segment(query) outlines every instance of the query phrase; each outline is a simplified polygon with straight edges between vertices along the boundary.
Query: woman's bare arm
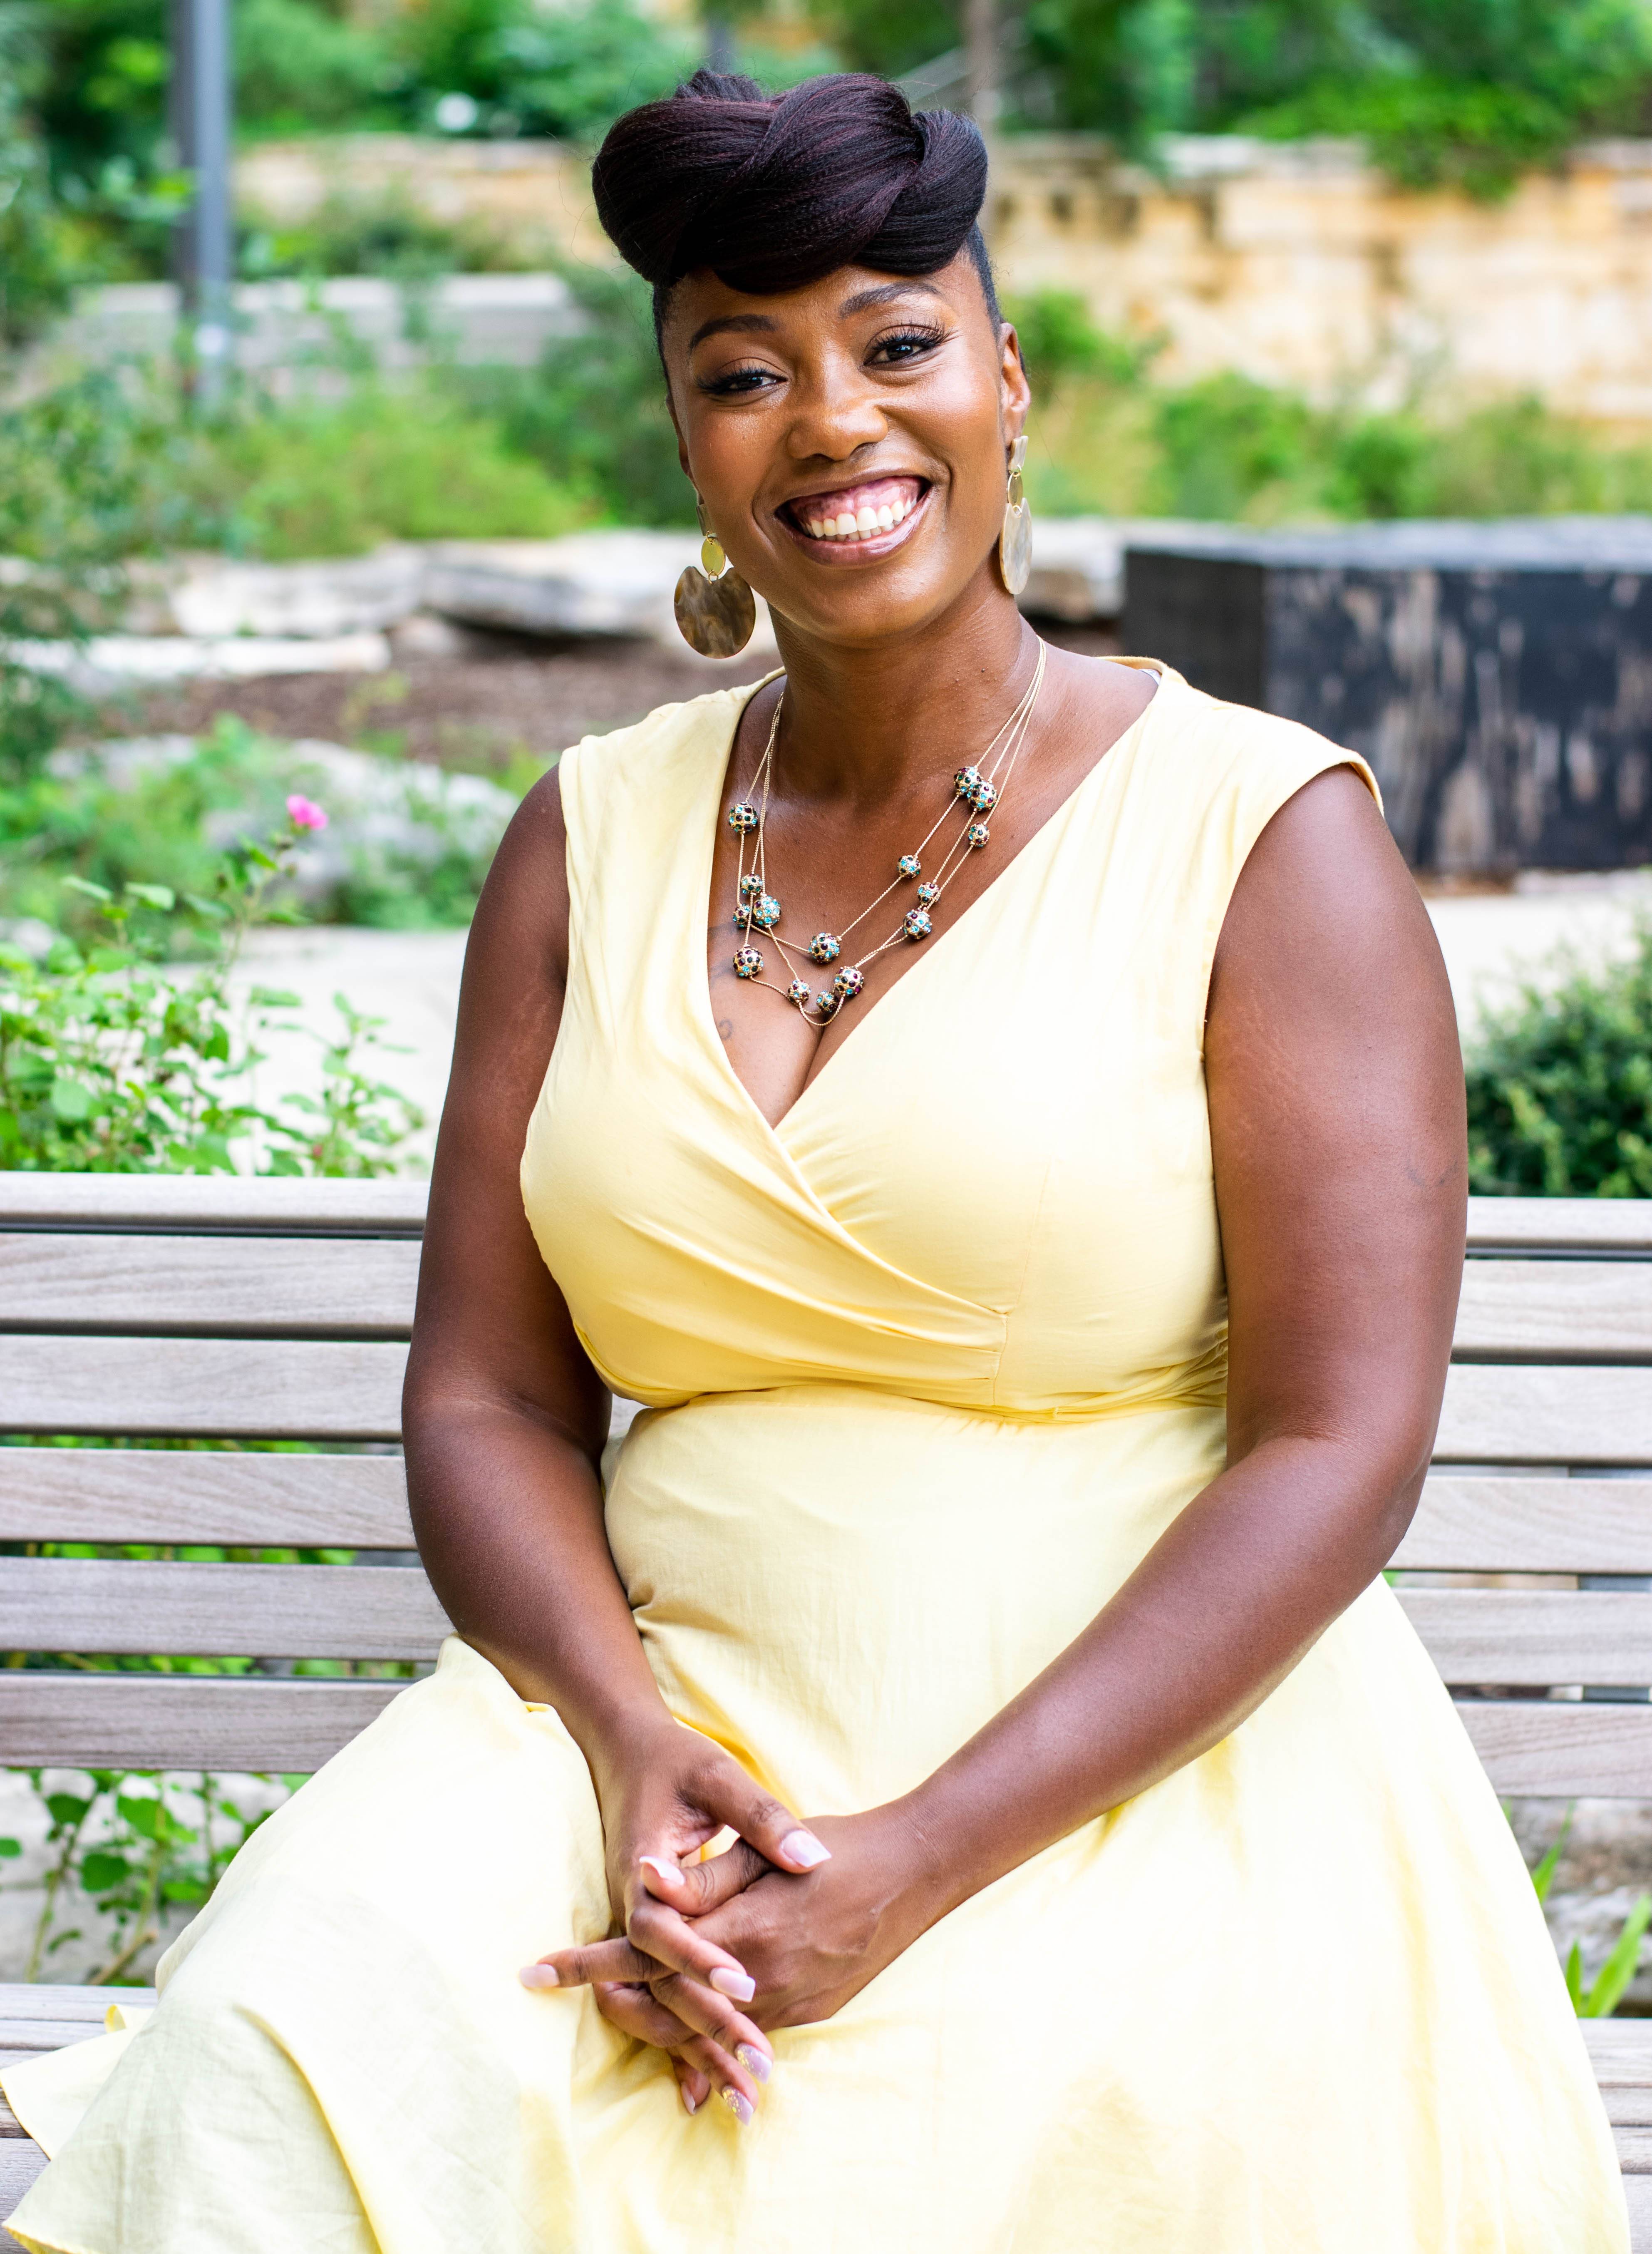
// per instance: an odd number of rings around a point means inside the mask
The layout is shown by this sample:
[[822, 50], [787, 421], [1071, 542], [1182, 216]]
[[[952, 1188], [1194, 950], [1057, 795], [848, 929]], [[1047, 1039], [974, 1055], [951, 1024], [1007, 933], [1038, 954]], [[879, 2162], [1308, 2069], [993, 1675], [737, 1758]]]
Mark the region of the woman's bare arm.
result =
[[553, 1703], [587, 1753], [660, 1713], [659, 1702], [604, 1535], [598, 1463], [608, 1429], [610, 1397], [577, 1340], [564, 1301], [539, 1255], [524, 1214], [517, 1174], [524, 1139], [559, 1024], [566, 974], [568, 902], [560, 795], [554, 774], [531, 793], [508, 829], [483, 892], [467, 947], [452, 1068], [433, 1172], [403, 1413], [410, 1495], [422, 1558], [457, 1630], [498, 1666], [522, 1698]]
[[[1142, 1791], [1222, 1739], [1250, 1712], [1383, 1566], [1415, 1508], [1438, 1418], [1461, 1275], [1466, 1186], [1463, 1084], [1451, 997], [1428, 918], [1367, 790], [1346, 769], [1312, 781], [1275, 817], [1242, 871], [1219, 948], [1206, 1043], [1215, 1182], [1231, 1306], [1228, 1468], [1183, 1511], [1087, 1630], [1018, 1698], [914, 1792], [887, 1808], [816, 1824], [835, 1859], [802, 1880], [758, 1876], [741, 1852], [674, 1880], [669, 1893], [756, 1974], [766, 2026], [826, 2017], [944, 1912], [1082, 1824]], [[625, 1943], [555, 1958], [566, 1978], [602, 1977]]]

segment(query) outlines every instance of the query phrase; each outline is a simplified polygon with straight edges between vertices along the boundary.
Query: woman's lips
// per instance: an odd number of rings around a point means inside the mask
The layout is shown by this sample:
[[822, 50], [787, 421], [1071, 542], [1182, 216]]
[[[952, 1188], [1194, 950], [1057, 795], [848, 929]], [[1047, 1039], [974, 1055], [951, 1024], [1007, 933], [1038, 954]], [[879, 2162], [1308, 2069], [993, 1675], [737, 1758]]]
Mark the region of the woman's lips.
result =
[[869, 480], [836, 491], [797, 497], [783, 506], [781, 519], [804, 546], [817, 553], [883, 553], [900, 543], [927, 495], [928, 487], [916, 477], [902, 476]]

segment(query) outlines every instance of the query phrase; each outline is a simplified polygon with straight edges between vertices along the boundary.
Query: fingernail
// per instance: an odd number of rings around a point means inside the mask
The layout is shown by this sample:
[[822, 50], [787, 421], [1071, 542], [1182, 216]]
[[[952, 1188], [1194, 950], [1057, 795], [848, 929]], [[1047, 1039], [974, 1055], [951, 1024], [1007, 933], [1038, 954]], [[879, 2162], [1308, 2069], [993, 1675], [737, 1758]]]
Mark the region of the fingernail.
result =
[[521, 1984], [528, 1989], [550, 1989], [559, 1985], [558, 1976], [554, 1967], [547, 1964], [535, 1964], [522, 1969], [518, 1976]]
[[677, 1867], [658, 1858], [645, 1855], [639, 1858], [640, 1863], [668, 1883], [681, 1883], [682, 1874]]
[[680, 2085], [680, 2092], [685, 2110], [691, 2116], [698, 2110], [698, 2103], [686, 2085]]
[[772, 2061], [753, 2046], [746, 2044], [736, 2045], [736, 2055], [759, 2082], [766, 2083], [770, 2079], [773, 2068]]
[[830, 1858], [830, 1852], [810, 1831], [799, 1828], [786, 1837], [781, 1842], [780, 1852], [786, 1858], [807, 1869], [813, 1869]]
[[718, 2094], [742, 2126], [749, 2124], [753, 2117], [753, 2108], [741, 2093], [731, 2087], [724, 2086]]
[[709, 1975], [709, 1984], [717, 1991], [734, 2000], [744, 2002], [752, 2000], [755, 1994], [755, 1983], [751, 1978], [733, 1969], [718, 1967]]

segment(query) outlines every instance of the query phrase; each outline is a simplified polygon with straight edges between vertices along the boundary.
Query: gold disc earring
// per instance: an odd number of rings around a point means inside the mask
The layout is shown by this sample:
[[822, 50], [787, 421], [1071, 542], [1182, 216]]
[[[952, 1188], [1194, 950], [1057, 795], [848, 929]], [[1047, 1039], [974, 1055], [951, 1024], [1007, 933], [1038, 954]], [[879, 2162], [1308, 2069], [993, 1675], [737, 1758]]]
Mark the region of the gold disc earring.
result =
[[752, 590], [729, 563], [723, 547], [709, 527], [704, 504], [696, 494], [696, 512], [703, 537], [700, 570], [691, 565], [685, 569], [676, 584], [673, 603], [676, 624], [685, 640], [701, 655], [722, 659], [738, 654], [749, 640], [755, 626], [755, 604]]
[[1012, 597], [1018, 596], [1029, 580], [1032, 560], [1031, 511], [1026, 501], [1022, 473], [1028, 444], [1024, 432], [1012, 442], [1008, 460], [1006, 502], [998, 544], [999, 568], [1004, 586]]

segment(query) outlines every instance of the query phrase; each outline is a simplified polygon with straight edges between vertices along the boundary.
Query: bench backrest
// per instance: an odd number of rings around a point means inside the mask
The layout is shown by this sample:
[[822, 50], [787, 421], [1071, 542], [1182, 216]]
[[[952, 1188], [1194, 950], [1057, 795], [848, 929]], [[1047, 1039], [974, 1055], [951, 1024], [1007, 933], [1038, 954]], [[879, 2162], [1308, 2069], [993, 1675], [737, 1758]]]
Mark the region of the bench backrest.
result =
[[[414, 1298], [424, 1195], [422, 1185], [0, 1174], [0, 1434], [31, 1443], [0, 1447], [0, 1543], [154, 1546], [160, 1557], [0, 1557], [0, 1653], [251, 1657], [258, 1670], [239, 1676], [0, 1666], [0, 1761], [12, 1764], [307, 1771], [349, 1740], [401, 1686], [371, 1672], [380, 1662], [430, 1660], [447, 1623], [411, 1551], [398, 1438], [400, 1386]], [[1511, 1794], [1652, 1794], [1652, 1587], [1631, 1585], [1652, 1573], [1652, 1201], [1475, 1200], [1456, 1348], [1432, 1478], [1402, 1550], [1403, 1600], [1459, 1704], [1495, 1784]], [[175, 1553], [194, 1544], [240, 1550], [348, 1549], [358, 1563], [197, 1562]], [[240, 1448], [63, 1446], [64, 1438], [240, 1442]], [[1416, 1574], [1547, 1577], [1525, 1586], [1422, 1586]], [[295, 1678], [299, 1661], [354, 1662], [351, 1672]], [[301, 1441], [310, 1452], [247, 1447]]]

